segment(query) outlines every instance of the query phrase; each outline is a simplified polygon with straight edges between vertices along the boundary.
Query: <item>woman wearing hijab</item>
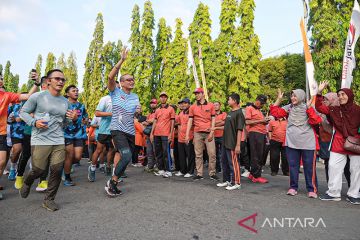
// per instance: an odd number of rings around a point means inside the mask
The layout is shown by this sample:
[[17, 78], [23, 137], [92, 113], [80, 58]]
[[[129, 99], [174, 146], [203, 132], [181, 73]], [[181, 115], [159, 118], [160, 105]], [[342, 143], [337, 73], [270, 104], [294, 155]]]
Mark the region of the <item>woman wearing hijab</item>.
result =
[[335, 129], [330, 147], [329, 172], [328, 191], [319, 199], [326, 201], [341, 201], [342, 175], [348, 158], [350, 158], [350, 186], [347, 193], [347, 200], [353, 204], [360, 204], [360, 197], [359, 193], [360, 185], [360, 154], [348, 151], [344, 149], [344, 144], [347, 137], [350, 136], [360, 138], [360, 134], [358, 132], [360, 124], [360, 107], [354, 103], [354, 95], [351, 89], [343, 88], [337, 91], [340, 106], [326, 106], [323, 101], [322, 91], [328, 86], [328, 82], [327, 81], [320, 83], [316, 102], [316, 107], [317, 111], [326, 115]]
[[[324, 160], [325, 170], [326, 176], [326, 180], [328, 183], [328, 164], [330, 156], [330, 153], [329, 148], [332, 136], [333, 129], [332, 125], [328, 120], [326, 115], [325, 114], [321, 114], [322, 119], [322, 123], [320, 124], [319, 131], [319, 142], [320, 146], [319, 157]], [[332, 92], [328, 92], [330, 93], [325, 94], [323, 100], [324, 105], [329, 106], [339, 106], [339, 102], [338, 100], [337, 93]]]
[[318, 189], [316, 171], [316, 152], [319, 148], [318, 140], [315, 133], [313, 126], [321, 123], [322, 121], [321, 117], [316, 114], [314, 108], [311, 107], [311, 101], [305, 104], [305, 92], [300, 89], [292, 90], [291, 97], [291, 104], [287, 105], [283, 107], [279, 107], [282, 101], [283, 93], [278, 89], [278, 97], [275, 103], [270, 106], [270, 113], [276, 118], [281, 118], [288, 117], [288, 123], [286, 131], [286, 140], [285, 138], [286, 153], [289, 164], [290, 182], [290, 187], [287, 193], [288, 195], [293, 196], [297, 195], [300, 163], [301, 159], [303, 163], [305, 179], [309, 198], [317, 198]]

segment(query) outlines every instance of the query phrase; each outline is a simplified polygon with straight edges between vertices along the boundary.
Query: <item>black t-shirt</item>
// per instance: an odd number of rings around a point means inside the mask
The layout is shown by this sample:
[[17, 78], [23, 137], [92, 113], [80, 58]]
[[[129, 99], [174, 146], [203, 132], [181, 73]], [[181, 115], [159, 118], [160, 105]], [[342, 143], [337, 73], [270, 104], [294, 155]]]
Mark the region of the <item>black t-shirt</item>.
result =
[[239, 109], [234, 111], [230, 111], [227, 115], [225, 122], [224, 129], [224, 144], [225, 148], [233, 150], [235, 149], [237, 140], [237, 134], [238, 130], [242, 131], [244, 127], [245, 123], [245, 118], [243, 114], [241, 109]]

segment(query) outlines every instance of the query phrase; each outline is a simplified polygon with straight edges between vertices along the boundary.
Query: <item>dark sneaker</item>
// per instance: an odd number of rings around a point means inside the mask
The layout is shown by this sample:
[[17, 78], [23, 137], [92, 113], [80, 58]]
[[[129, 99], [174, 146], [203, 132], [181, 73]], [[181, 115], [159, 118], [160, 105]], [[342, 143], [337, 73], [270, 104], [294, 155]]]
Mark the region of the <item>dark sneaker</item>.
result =
[[30, 186], [28, 186], [28, 185], [24, 183], [22, 187], [19, 191], [20, 194], [22, 198], [27, 198], [30, 192]]
[[278, 174], [275, 172], [271, 172], [271, 176], [276, 176]]
[[121, 189], [120, 191], [117, 187], [117, 182], [111, 179], [107, 181], [105, 188], [106, 193], [110, 196], [113, 197], [117, 196], [122, 194]]
[[210, 178], [212, 180], [219, 181], [220, 180], [218, 176], [214, 174], [215, 175], [211, 175]]
[[285, 176], [289, 176], [290, 175], [289, 172], [286, 172], [282, 174]]
[[194, 181], [198, 180], [202, 180], [204, 178], [201, 176], [197, 175], [194, 177], [193, 178]]
[[48, 210], [51, 211], [57, 211], [59, 208], [57, 204], [52, 200], [44, 200], [43, 205], [42, 203], [42, 207], [43, 207]]
[[99, 168], [99, 170], [101, 173], [105, 173], [105, 167], [103, 166]]
[[124, 172], [121, 176], [121, 178], [127, 178], [128, 177]]
[[341, 201], [341, 197], [333, 197], [327, 194], [325, 194], [321, 196], [320, 195], [319, 199], [325, 201]]
[[347, 196], [346, 200], [350, 202], [352, 204], [356, 205], [360, 205], [360, 198], [355, 198], [348, 196]]
[[71, 180], [73, 179], [66, 179], [63, 184], [65, 185], [63, 186], [75, 186], [75, 183]]

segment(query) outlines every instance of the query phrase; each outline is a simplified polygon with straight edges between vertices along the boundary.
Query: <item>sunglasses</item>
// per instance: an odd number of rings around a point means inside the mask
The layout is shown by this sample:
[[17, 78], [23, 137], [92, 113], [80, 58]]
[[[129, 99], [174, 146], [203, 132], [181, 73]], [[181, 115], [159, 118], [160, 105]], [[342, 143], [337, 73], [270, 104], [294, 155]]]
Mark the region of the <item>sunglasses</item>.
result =
[[57, 77], [52, 77], [48, 79], [54, 79], [59, 82], [60, 81], [64, 82], [65, 84], [66, 80], [65, 78]]

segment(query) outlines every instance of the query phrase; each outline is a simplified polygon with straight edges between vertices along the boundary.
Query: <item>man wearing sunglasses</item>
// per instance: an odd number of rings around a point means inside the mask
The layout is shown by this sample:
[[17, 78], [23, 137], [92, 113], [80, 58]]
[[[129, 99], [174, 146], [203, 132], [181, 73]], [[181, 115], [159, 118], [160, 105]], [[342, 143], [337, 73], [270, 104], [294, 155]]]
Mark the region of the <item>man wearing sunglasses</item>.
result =
[[132, 159], [132, 153], [135, 147], [135, 137], [134, 116], [136, 109], [136, 107], [140, 105], [138, 96], [130, 91], [134, 88], [135, 82], [133, 76], [129, 74], [125, 74], [120, 77], [120, 81], [121, 89], [117, 88], [115, 78], [127, 56], [128, 52], [125, 47], [122, 51], [120, 60], [113, 68], [109, 75], [108, 84], [108, 90], [109, 88], [112, 104], [112, 117], [110, 127], [112, 137], [115, 148], [121, 155], [121, 161], [116, 164], [114, 174], [110, 180], [106, 182], [105, 190], [109, 196], [121, 195], [121, 191], [117, 187], [118, 179], [124, 172], [127, 166]]
[[66, 98], [60, 95], [66, 81], [63, 72], [58, 69], [52, 69], [47, 74], [48, 90], [34, 94], [29, 99], [24, 105], [20, 112], [20, 116], [28, 125], [32, 126], [31, 147], [32, 145], [32, 168], [25, 177], [23, 186], [20, 190], [20, 194], [22, 198], [27, 198], [30, 192], [30, 189], [35, 179], [39, 178], [46, 170], [47, 166], [50, 166], [50, 173], [47, 192], [42, 206], [48, 210], [52, 211], [56, 211], [59, 207], [54, 201], [57, 192], [61, 181], [61, 176], [65, 158], [64, 127], [75, 123], [78, 117], [77, 112], [73, 110], [69, 110], [69, 104]]

